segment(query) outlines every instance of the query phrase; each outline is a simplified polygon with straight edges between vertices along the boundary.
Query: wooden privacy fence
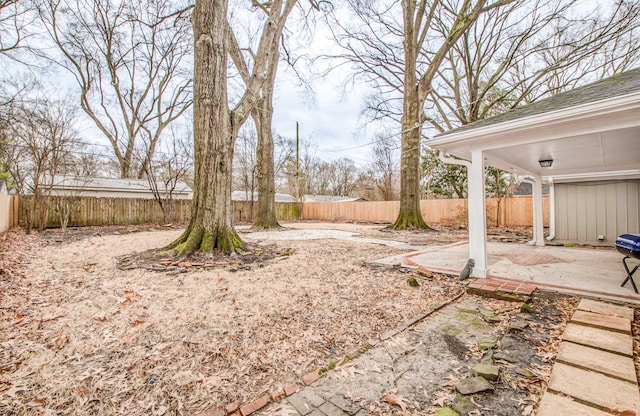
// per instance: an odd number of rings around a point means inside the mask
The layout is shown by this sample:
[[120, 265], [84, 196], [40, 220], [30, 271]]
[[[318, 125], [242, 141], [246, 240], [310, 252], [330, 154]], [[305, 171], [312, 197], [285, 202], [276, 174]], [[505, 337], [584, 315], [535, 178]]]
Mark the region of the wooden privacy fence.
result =
[[[71, 216], [67, 226], [129, 225], [164, 222], [164, 216], [158, 203], [153, 199], [108, 198], [88, 197], [69, 197], [51, 196], [50, 201], [47, 220], [47, 227], [60, 227], [61, 223], [60, 219], [59, 202], [68, 201], [71, 205]], [[173, 214], [174, 222], [188, 221], [190, 217], [191, 200], [173, 200]], [[24, 205], [21, 201], [20, 207], [20, 225], [25, 224], [25, 212]], [[22, 201], [28, 201], [29, 197], [21, 197]]]
[[[377, 201], [373, 202], [311, 202], [303, 204], [302, 219], [307, 220], [338, 222], [345, 222], [349, 221], [390, 223], [396, 220], [400, 205], [399, 201]], [[487, 226], [531, 226], [533, 222], [533, 204], [531, 196], [504, 198], [500, 200], [493, 198], [486, 199]], [[457, 225], [466, 224], [468, 211], [468, 199], [435, 199], [435, 200], [421, 200], [421, 211], [426, 222], [447, 225]], [[548, 224], [549, 203], [548, 198], [543, 197], [543, 213], [544, 223]]]
[[18, 207], [19, 201], [17, 197], [8, 195], [0, 194], [0, 234], [10, 228], [18, 225]]
[[[163, 223], [164, 217], [158, 203], [152, 199], [79, 197], [73, 201], [73, 213], [68, 226], [114, 225], [129, 225], [151, 223]], [[360, 222], [391, 223], [396, 219], [400, 205], [398, 201], [377, 201], [373, 202], [310, 202], [301, 204], [293, 203], [276, 203], [276, 214], [279, 220], [308, 220], [334, 222]], [[512, 226], [532, 226], [533, 206], [531, 197], [513, 197], [500, 200], [492, 198], [487, 199], [487, 225]], [[466, 224], [468, 204], [466, 199], [421, 200], [421, 211], [426, 222], [454, 226]], [[8, 227], [17, 225], [17, 208], [18, 198], [0, 195], [0, 232], [4, 224]], [[257, 204], [249, 201], [233, 201], [234, 221], [239, 222], [251, 222]], [[173, 200], [173, 222], [180, 223], [188, 222], [191, 214], [191, 200]], [[64, 199], [68, 197], [51, 197], [47, 223], [47, 227], [60, 227], [60, 214], [56, 208], [58, 199]], [[544, 223], [548, 224], [549, 199], [545, 197], [543, 201]], [[12, 209], [6, 216], [4, 207], [8, 198]], [[24, 224], [24, 210], [20, 208], [20, 224]], [[5, 217], [11, 218], [8, 222]]]
[[[70, 200], [73, 207], [71, 216], [68, 226], [128, 225], [155, 223], [164, 223], [164, 216], [158, 203], [153, 199], [115, 198], [81, 197], [69, 197], [51, 196], [46, 227], [60, 227], [60, 213], [57, 208], [59, 201]], [[184, 223], [190, 221], [191, 211], [191, 200], [173, 200], [173, 223]], [[234, 218], [235, 222], [246, 222], [251, 220], [252, 216], [251, 209], [257, 209], [257, 204], [246, 201], [233, 201]], [[276, 208], [278, 218], [282, 220], [298, 220], [300, 216], [298, 203], [277, 203]], [[24, 204], [21, 204], [20, 215], [20, 224], [24, 224]], [[23, 202], [31, 197], [22, 197]]]

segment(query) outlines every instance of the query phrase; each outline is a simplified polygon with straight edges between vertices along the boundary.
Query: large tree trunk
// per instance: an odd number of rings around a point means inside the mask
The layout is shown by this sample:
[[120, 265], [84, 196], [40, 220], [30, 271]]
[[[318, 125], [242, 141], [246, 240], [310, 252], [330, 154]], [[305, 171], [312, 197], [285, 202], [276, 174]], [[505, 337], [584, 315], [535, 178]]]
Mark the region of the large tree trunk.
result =
[[421, 214], [420, 205], [420, 148], [423, 112], [421, 103], [419, 86], [417, 78], [417, 59], [419, 51], [418, 39], [416, 38], [418, 29], [414, 25], [415, 4], [414, 0], [402, 1], [405, 33], [403, 44], [405, 55], [404, 86], [403, 97], [403, 113], [401, 121], [402, 134], [400, 208], [399, 214], [395, 222], [389, 227], [393, 229], [429, 229]]
[[175, 255], [184, 255], [195, 251], [210, 252], [217, 248], [230, 254], [245, 246], [233, 227], [231, 195], [231, 180], [234, 143], [239, 123], [235, 123], [233, 112], [228, 109], [226, 82], [219, 82], [227, 79], [227, 0], [197, 0], [192, 18], [195, 42], [194, 87], [194, 129], [195, 163], [194, 191], [191, 220], [186, 230], [177, 240], [170, 244], [168, 248], [175, 248]]
[[274, 154], [274, 147], [272, 131], [272, 115], [273, 111], [272, 100], [272, 94], [268, 91], [259, 102], [257, 107], [253, 112], [253, 118], [258, 131], [258, 140], [256, 152], [256, 174], [258, 185], [258, 194], [257, 209], [252, 227], [262, 229], [279, 228], [280, 226], [276, 217], [275, 202]]
[[279, 51], [277, 43], [273, 51], [274, 56], [271, 57], [273, 63], [269, 68], [264, 86], [261, 91], [262, 95], [252, 113], [257, 130], [258, 138], [256, 153], [256, 173], [258, 184], [258, 200], [256, 216], [253, 222], [253, 227], [263, 229], [280, 228], [276, 215], [275, 202], [274, 145], [272, 130], [273, 100], [273, 91], [279, 58]]
[[430, 228], [423, 219], [420, 207], [420, 153], [421, 127], [419, 113], [420, 110], [418, 97], [407, 97], [407, 92], [405, 92], [404, 109], [402, 120], [402, 145], [401, 168], [400, 210], [396, 221], [389, 227], [393, 229], [428, 229]]

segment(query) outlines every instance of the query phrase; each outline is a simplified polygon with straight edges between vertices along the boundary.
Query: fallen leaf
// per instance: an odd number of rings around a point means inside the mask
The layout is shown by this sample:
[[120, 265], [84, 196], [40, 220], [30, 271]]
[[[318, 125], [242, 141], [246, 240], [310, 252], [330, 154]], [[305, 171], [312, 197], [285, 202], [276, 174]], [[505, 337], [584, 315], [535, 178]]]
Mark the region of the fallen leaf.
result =
[[445, 407], [445, 405], [449, 403], [452, 400], [453, 396], [451, 393], [442, 391], [437, 393], [436, 394], [436, 398], [431, 401], [432, 405], [440, 407]]
[[385, 394], [380, 400], [380, 401], [388, 403], [392, 405], [396, 405], [400, 407], [404, 413], [404, 411], [406, 411], [407, 406], [404, 402], [404, 398], [402, 396], [389, 393]]
[[12, 387], [8, 390], [1, 393], [2, 395], [6, 395], [12, 398], [16, 398], [16, 394], [23, 391], [25, 391], [28, 389], [24, 386], [20, 385], [17, 385]]

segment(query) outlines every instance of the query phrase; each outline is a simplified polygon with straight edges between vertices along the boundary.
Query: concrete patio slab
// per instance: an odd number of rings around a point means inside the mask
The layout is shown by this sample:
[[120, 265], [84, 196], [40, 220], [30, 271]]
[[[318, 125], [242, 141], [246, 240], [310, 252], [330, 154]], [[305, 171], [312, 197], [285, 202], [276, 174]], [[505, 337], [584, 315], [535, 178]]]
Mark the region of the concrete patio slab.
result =
[[556, 362], [567, 364], [587, 370], [591, 370], [616, 378], [633, 383], [637, 383], [637, 379], [633, 362], [631, 358], [585, 346], [565, 341], [561, 343], [556, 359]]
[[600, 314], [581, 310], [577, 310], [571, 318], [571, 322], [603, 329], [607, 329], [624, 333], [631, 334], [631, 321], [624, 318]]
[[568, 397], [550, 393], [546, 393], [539, 404], [537, 415], [540, 416], [555, 416], [562, 415], [585, 416], [610, 416], [610, 414], [589, 406], [580, 403]]
[[618, 305], [614, 305], [610, 303], [600, 302], [590, 299], [581, 299], [581, 300], [578, 306], [578, 310], [586, 311], [606, 315], [620, 317], [632, 321], [634, 320], [634, 309], [627, 307]]
[[[635, 293], [632, 288], [620, 286], [626, 275], [622, 262], [622, 256], [611, 248], [584, 248], [551, 246], [537, 247], [514, 243], [488, 242], [487, 246], [488, 256], [488, 277], [492, 277], [533, 283], [540, 289], [623, 303], [640, 305], [640, 295]], [[401, 265], [407, 267], [417, 267], [421, 266], [430, 271], [458, 275], [466, 264], [469, 254], [468, 242], [459, 242], [445, 246], [431, 247], [423, 250], [378, 260], [377, 263]]]
[[562, 338], [567, 341], [615, 353], [631, 357], [633, 356], [633, 340], [631, 336], [626, 334], [580, 325], [573, 324], [569, 323], [566, 328]]
[[628, 412], [633, 415], [640, 410], [640, 395], [636, 384], [622, 381], [600, 374], [573, 367], [560, 363], [556, 363], [553, 368], [548, 388], [552, 391], [568, 395], [584, 403], [588, 403], [601, 409], [609, 409], [619, 413]]

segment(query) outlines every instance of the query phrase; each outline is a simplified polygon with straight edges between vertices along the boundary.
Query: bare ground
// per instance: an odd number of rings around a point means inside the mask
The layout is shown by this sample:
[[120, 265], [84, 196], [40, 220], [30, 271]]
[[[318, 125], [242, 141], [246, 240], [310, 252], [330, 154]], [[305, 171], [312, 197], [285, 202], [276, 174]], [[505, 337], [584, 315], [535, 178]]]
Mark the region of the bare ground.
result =
[[[53, 231], [31, 237], [14, 231], [0, 235], [0, 414], [126, 414], [130, 415], [197, 414], [235, 401], [248, 402], [274, 389], [300, 381], [302, 374], [329, 366], [374, 339], [461, 292], [456, 279], [438, 274], [429, 279], [403, 269], [371, 268], [365, 262], [407, 251], [369, 241], [390, 240], [417, 246], [451, 243], [467, 237], [466, 230], [441, 228], [435, 232], [397, 232], [370, 225], [296, 223], [287, 225], [288, 229], [321, 230], [329, 228], [360, 235], [328, 239], [291, 241], [254, 240], [252, 249], [270, 251], [279, 255], [266, 260], [256, 256], [242, 267], [222, 262], [216, 267], [181, 267], [189, 273], [176, 273], [176, 269], [152, 270], [136, 268], [121, 270], [123, 258], [162, 246], [178, 236], [181, 231], [154, 227], [109, 227], [77, 230], [65, 233]], [[520, 241], [528, 238], [527, 230], [494, 230], [492, 238]], [[545, 388], [547, 373], [527, 389], [531, 395], [527, 403], [534, 403]], [[556, 346], [549, 343], [537, 353], [552, 362]], [[561, 327], [567, 317], [550, 316], [550, 322]], [[239, 227], [244, 239], [251, 242], [248, 227]], [[421, 286], [410, 287], [406, 278], [415, 277]], [[445, 385], [442, 398], [450, 394], [451, 386]]]
[[401, 252], [390, 247], [347, 240], [310, 240], [273, 243], [277, 249], [289, 249], [292, 254], [246, 270], [223, 267], [198, 270], [178, 275], [141, 269], [118, 270], [116, 257], [163, 246], [179, 235], [179, 229], [124, 233], [103, 229], [78, 231], [79, 235], [47, 233], [29, 237], [16, 232], [3, 235], [0, 283], [0, 414], [193, 414], [235, 401], [246, 402], [274, 389], [299, 381], [302, 374], [321, 368], [354, 351], [372, 339], [461, 291], [459, 286], [451, 277], [437, 276], [416, 288], [407, 285], [407, 272], [367, 267], [363, 262]]

